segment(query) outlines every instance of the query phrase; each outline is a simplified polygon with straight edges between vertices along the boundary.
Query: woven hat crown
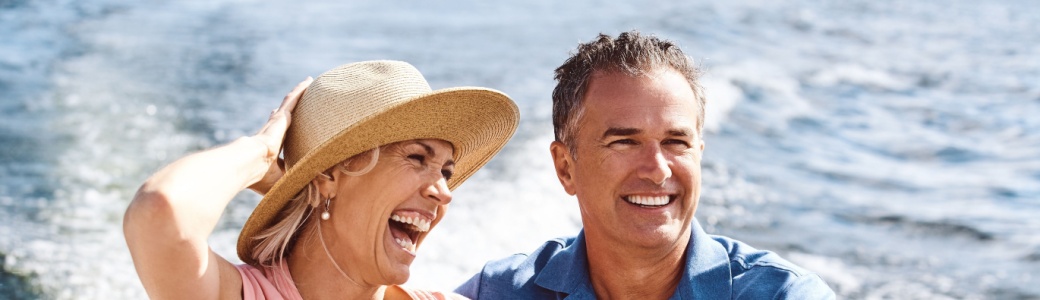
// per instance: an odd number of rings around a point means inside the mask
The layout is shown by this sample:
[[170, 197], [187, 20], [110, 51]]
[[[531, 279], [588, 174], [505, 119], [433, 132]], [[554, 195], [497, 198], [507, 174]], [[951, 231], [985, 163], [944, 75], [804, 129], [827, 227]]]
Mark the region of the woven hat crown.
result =
[[[310, 85], [293, 113], [293, 124], [287, 133], [284, 151], [284, 156], [287, 169], [292, 167], [304, 156], [345, 129], [366, 119], [418, 96], [431, 92], [431, 89], [419, 71], [407, 63], [394, 61], [377, 61], [348, 64], [329, 71], [321, 75]], [[372, 148], [380, 145], [360, 145]]]

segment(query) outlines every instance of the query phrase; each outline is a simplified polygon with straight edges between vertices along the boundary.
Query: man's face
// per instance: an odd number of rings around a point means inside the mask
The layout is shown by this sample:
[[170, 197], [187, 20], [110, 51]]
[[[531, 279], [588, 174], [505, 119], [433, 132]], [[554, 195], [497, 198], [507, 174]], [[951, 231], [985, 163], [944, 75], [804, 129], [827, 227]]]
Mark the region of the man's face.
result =
[[558, 176], [567, 192], [577, 196], [587, 240], [591, 244], [658, 249], [669, 247], [684, 246], [699, 198], [701, 157], [704, 145], [696, 127], [698, 109], [692, 89], [681, 74], [669, 68], [660, 68], [644, 76], [632, 77], [623, 74], [597, 72], [593, 74], [584, 99], [584, 112], [577, 124], [578, 131], [574, 134], [575, 156], [571, 155], [566, 145], [555, 141], [551, 148]]

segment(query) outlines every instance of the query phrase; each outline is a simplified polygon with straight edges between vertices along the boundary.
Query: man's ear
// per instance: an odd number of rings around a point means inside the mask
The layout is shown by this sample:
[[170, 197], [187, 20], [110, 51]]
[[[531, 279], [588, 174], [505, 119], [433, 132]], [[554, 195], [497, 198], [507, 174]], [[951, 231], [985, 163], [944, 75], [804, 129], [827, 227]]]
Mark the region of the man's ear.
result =
[[553, 141], [550, 146], [550, 151], [553, 158], [554, 167], [559, 180], [565, 191], [570, 195], [575, 195], [574, 170], [572, 169], [576, 166], [568, 146], [558, 141]]

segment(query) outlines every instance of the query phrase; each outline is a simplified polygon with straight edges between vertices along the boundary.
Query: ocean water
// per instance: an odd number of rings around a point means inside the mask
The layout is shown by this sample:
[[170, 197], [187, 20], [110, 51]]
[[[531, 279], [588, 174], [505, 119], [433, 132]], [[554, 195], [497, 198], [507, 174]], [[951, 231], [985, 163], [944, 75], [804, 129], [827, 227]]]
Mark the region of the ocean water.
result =
[[[0, 299], [145, 299], [122, 236], [122, 214], [137, 187], [149, 174], [178, 157], [253, 133], [292, 85], [340, 64], [369, 59], [405, 59], [424, 73], [434, 88], [467, 85], [494, 87], [511, 95], [522, 109], [521, 129], [500, 155], [457, 190], [450, 213], [420, 249], [409, 285], [449, 290], [478, 270], [486, 260], [532, 250], [549, 238], [576, 234], [581, 225], [575, 201], [561, 190], [550, 165], [552, 71], [577, 44], [599, 34], [636, 29], [676, 41], [703, 67], [709, 97], [703, 195], [697, 217], [709, 232], [727, 235], [778, 253], [819, 274], [845, 299], [1040, 299], [1040, 117], [1040, 5], [1028, 0], [952, 1], [649, 1], [631, 4], [606, 1], [529, 1], [505, 4], [476, 1], [322, 1], [303, 4], [287, 1], [140, 1], [0, 0]], [[210, 242], [217, 251], [234, 260], [237, 233], [259, 198], [244, 192], [230, 205]]]

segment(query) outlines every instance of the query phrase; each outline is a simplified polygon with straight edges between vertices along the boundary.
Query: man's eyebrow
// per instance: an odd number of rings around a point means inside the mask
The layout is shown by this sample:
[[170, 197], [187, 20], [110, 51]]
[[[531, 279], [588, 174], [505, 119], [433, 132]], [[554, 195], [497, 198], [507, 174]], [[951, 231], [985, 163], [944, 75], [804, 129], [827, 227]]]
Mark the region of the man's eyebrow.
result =
[[[627, 136], [636, 135], [644, 132], [640, 129], [636, 128], [627, 128], [611, 127], [606, 130], [603, 134], [601, 138], [606, 138], [612, 136]], [[693, 135], [691, 130], [684, 128], [677, 129], [671, 129], [667, 131], [668, 136], [685, 137]]]
[[[425, 143], [420, 141], [416, 141], [415, 143], [418, 144], [423, 147], [426, 152], [427, 157], [435, 157], [436, 152], [435, 151], [431, 146]], [[446, 167], [455, 165], [455, 163], [453, 159], [449, 159], [445, 162], [444, 166]]]
[[605, 130], [601, 138], [605, 139], [611, 136], [629, 136], [638, 134], [642, 132], [642, 129], [632, 128], [624, 128], [612, 127]]
[[684, 129], [674, 129], [668, 130], [668, 134], [671, 136], [685, 137], [693, 135], [691, 130], [683, 128]]

